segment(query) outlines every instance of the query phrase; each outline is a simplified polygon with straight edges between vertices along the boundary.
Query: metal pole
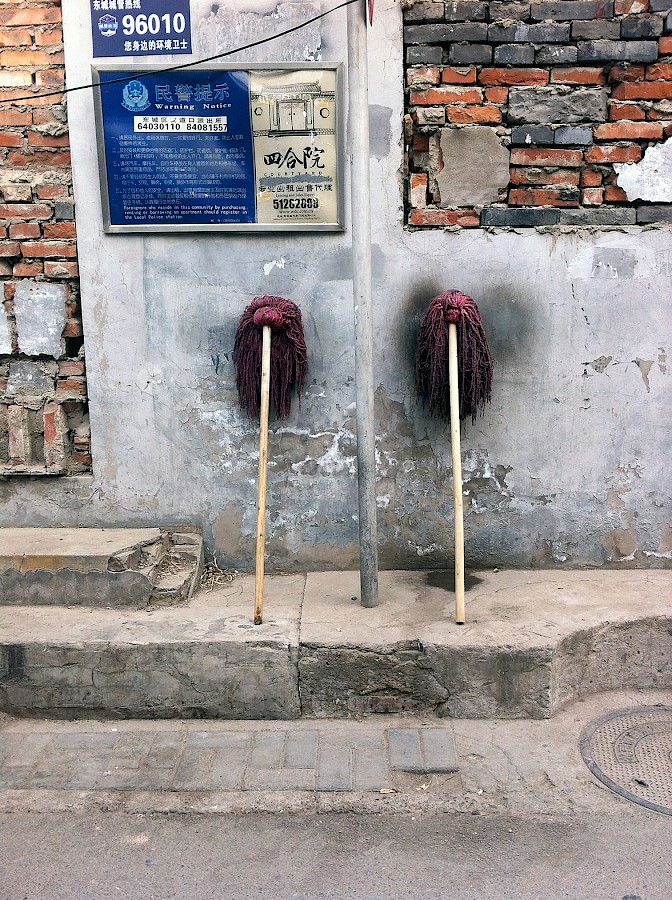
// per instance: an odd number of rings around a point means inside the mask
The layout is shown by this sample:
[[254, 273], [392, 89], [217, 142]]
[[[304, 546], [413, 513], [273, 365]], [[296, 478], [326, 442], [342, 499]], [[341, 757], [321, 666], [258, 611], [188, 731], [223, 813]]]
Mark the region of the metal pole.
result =
[[371, 277], [371, 237], [368, 88], [366, 0], [347, 6], [348, 65], [348, 124], [351, 171], [351, 203], [355, 340], [356, 407], [358, 475], [360, 564], [361, 605], [368, 608], [378, 606], [378, 570], [373, 364], [373, 333]]

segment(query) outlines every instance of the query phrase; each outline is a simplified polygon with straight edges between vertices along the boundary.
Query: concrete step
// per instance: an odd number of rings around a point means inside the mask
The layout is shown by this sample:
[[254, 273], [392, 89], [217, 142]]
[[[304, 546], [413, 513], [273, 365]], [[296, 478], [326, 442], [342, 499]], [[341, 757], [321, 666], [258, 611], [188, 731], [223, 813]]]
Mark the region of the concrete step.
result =
[[380, 572], [380, 606], [364, 610], [358, 602], [359, 578], [355, 571], [267, 577], [264, 625], [252, 625], [254, 577], [238, 576], [229, 584], [196, 592], [189, 603], [167, 608], [119, 609], [0, 606], [0, 709], [16, 714], [68, 717], [283, 719], [301, 717], [355, 717], [371, 713], [421, 711], [460, 718], [547, 718], [575, 699], [598, 692], [628, 688], [672, 688], [672, 571], [517, 571], [472, 573], [467, 598], [467, 624], [454, 624], [454, 596], [446, 572]]
[[106, 529], [90, 528], [0, 528], [0, 605], [41, 605], [142, 608], [150, 605], [187, 602], [198, 583], [203, 564], [203, 540], [199, 529], [192, 527], [187, 529], [133, 528]]

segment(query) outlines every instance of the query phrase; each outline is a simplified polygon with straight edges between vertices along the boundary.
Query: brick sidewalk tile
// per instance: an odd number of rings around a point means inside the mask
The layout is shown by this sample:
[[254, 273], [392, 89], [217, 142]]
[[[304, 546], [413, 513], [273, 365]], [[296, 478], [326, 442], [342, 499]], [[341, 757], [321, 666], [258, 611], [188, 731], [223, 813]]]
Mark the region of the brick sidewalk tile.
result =
[[426, 773], [453, 773], [458, 771], [458, 766], [453, 736], [451, 731], [447, 728], [433, 728], [429, 727], [419, 729], [421, 742], [424, 753], [425, 769]]
[[318, 755], [317, 786], [317, 791], [352, 791], [352, 749], [321, 748]]
[[418, 730], [414, 729], [388, 729], [389, 764], [391, 769], [409, 772], [424, 772], [424, 766], [419, 739]]
[[382, 752], [373, 750], [355, 750], [354, 754], [353, 769], [353, 789], [357, 791], [379, 791], [390, 786], [385, 756]]
[[314, 731], [305, 731], [288, 732], [284, 755], [284, 765], [289, 768], [306, 769], [315, 769], [317, 762], [318, 732]]

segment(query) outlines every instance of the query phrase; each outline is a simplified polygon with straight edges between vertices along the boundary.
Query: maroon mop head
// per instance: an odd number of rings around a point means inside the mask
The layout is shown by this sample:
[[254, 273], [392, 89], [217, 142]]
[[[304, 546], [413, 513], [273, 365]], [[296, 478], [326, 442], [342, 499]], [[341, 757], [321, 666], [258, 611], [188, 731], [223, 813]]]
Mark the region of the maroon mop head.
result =
[[449, 290], [431, 301], [420, 326], [417, 343], [415, 361], [417, 394], [428, 405], [430, 414], [439, 416], [446, 420], [450, 419], [448, 360], [448, 345], [449, 323], [457, 324], [458, 354], [459, 418], [463, 421], [470, 417], [475, 422], [478, 411], [483, 412], [486, 402], [490, 402], [491, 397], [493, 362], [479, 311], [473, 299], [457, 291]]
[[308, 366], [307, 353], [300, 310], [293, 302], [279, 297], [263, 296], [254, 299], [244, 310], [235, 336], [233, 358], [241, 409], [245, 409], [250, 417], [259, 417], [260, 407], [263, 325], [268, 325], [272, 328], [270, 383], [270, 403], [280, 419], [286, 418], [290, 411], [292, 394], [295, 388], [300, 395], [305, 383]]

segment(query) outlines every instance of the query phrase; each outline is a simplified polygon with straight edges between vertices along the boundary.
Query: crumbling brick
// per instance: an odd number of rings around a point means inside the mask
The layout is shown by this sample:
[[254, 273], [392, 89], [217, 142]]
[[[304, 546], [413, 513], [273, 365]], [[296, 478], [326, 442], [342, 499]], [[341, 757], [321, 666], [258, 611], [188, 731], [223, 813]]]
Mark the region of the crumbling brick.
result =
[[[84, 359], [65, 357], [69, 349], [76, 355], [82, 344], [82, 322], [77, 308], [78, 274], [67, 117], [63, 93], [51, 94], [64, 83], [60, 0], [42, 0], [38, 3], [19, 4], [14, 1], [0, 5], [0, 99], [7, 101], [0, 108], [0, 148], [4, 148], [0, 179], [0, 278], [4, 279], [4, 301], [0, 313], [5, 318], [0, 357], [0, 474], [75, 474], [91, 470], [90, 441], [86, 403], [86, 376]], [[19, 342], [14, 301], [16, 285], [25, 284], [27, 278], [39, 285], [58, 285], [62, 295], [64, 329], [60, 339], [57, 335], [49, 352], [60, 354], [50, 362], [45, 356], [27, 356]], [[39, 338], [39, 321], [33, 330], [32, 343]]]

